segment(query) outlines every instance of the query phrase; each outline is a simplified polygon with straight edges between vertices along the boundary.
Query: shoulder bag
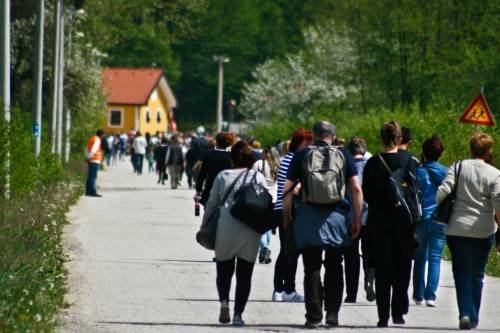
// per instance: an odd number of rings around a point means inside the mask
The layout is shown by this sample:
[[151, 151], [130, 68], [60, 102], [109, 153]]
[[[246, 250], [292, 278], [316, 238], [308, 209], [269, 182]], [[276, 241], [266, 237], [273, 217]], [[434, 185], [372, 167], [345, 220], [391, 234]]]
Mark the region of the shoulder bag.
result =
[[456, 194], [458, 186], [458, 182], [461, 171], [462, 166], [462, 162], [461, 160], [456, 163], [454, 167], [455, 173], [455, 183], [452, 190], [443, 200], [437, 207], [432, 216], [432, 217], [436, 222], [444, 224], [448, 224], [452, 214], [453, 208], [455, 202]]

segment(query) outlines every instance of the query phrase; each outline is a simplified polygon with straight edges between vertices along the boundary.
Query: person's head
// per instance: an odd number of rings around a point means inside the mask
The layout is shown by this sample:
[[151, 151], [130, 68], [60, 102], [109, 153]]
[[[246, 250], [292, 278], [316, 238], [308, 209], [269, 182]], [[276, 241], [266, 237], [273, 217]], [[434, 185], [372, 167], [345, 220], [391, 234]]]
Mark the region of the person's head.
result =
[[151, 137], [150, 133], [148, 132], [146, 132], [145, 136], [148, 141]]
[[251, 145], [252, 149], [257, 150], [259, 150], [261, 147], [261, 143], [259, 141], [255, 140], [254, 139], [251, 143]]
[[403, 150], [407, 150], [411, 142], [412, 142], [413, 136], [411, 129], [403, 126], [402, 128], [401, 126], [401, 131], [402, 135], [401, 142], [399, 146], [399, 148]]
[[382, 127], [380, 131], [382, 142], [385, 148], [394, 148], [398, 147], [401, 143], [402, 137], [401, 127], [398, 122], [392, 120], [385, 123]]
[[433, 136], [425, 140], [422, 145], [422, 153], [425, 160], [426, 161], [430, 162], [434, 161], [438, 161], [442, 154], [444, 150], [444, 146], [442, 142], [442, 141], [438, 135], [433, 135]]
[[494, 143], [493, 139], [489, 134], [478, 132], [473, 134], [470, 141], [470, 149], [472, 157], [475, 158], [482, 159], [488, 162], [492, 162], [493, 148]]
[[216, 147], [219, 149], [225, 149], [228, 147], [232, 146], [234, 142], [234, 137], [232, 133], [226, 132], [221, 132], [217, 134], [215, 139], [216, 143]]
[[335, 126], [332, 124], [326, 121], [319, 121], [313, 125], [312, 132], [314, 141], [318, 141], [319, 140], [324, 141], [330, 144], [332, 143], [335, 138]]
[[101, 139], [105, 134], [104, 130], [100, 129], [96, 131], [96, 136], [100, 137]]
[[252, 152], [250, 145], [243, 141], [240, 141], [234, 145], [231, 149], [231, 157], [234, 168], [251, 168], [255, 162], [255, 158]]
[[208, 146], [209, 150], [211, 150], [215, 149], [216, 145], [216, 140], [213, 138], [211, 138], [208, 142]]
[[162, 136], [161, 139], [161, 144], [167, 144], [168, 143], [168, 139], [164, 136]]
[[136, 137], [140, 137], [142, 135], [140, 131], [137, 131], [136, 133]]
[[366, 154], [367, 148], [366, 143], [364, 139], [358, 136], [353, 136], [347, 144], [346, 149], [354, 156], [359, 156], [359, 155], [363, 156]]
[[299, 128], [293, 132], [288, 148], [288, 152], [294, 153], [312, 143], [312, 132], [303, 128]]
[[179, 142], [179, 136], [178, 134], [174, 134], [171, 138], [172, 145], [173, 144], [178, 144]]

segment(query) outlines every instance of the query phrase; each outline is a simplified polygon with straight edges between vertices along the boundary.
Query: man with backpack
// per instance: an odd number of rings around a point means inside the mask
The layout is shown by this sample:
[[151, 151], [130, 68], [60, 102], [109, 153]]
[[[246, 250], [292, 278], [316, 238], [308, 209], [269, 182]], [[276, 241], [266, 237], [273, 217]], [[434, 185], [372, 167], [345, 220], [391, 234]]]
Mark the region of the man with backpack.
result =
[[[358, 237], [361, 226], [360, 218], [363, 201], [362, 191], [357, 175], [357, 169], [351, 154], [344, 149], [331, 146], [335, 136], [335, 127], [327, 121], [315, 123], [312, 130], [314, 144], [296, 153], [293, 158], [289, 167], [285, 184], [283, 201], [284, 227], [287, 232], [294, 232], [297, 249], [302, 253], [305, 274], [304, 285], [307, 329], [320, 327], [323, 317], [323, 301], [325, 302], [326, 324], [330, 326], [338, 326], [338, 314], [342, 301], [344, 284], [342, 262], [342, 247], [349, 245], [350, 240]], [[352, 202], [354, 214], [351, 225], [348, 224], [349, 207], [343, 203], [347, 182], [352, 189]], [[295, 206], [292, 219], [292, 191], [300, 184], [301, 200], [294, 202]], [[324, 264], [325, 268], [324, 285], [322, 285], [320, 273], [323, 262], [323, 252], [325, 256]]]

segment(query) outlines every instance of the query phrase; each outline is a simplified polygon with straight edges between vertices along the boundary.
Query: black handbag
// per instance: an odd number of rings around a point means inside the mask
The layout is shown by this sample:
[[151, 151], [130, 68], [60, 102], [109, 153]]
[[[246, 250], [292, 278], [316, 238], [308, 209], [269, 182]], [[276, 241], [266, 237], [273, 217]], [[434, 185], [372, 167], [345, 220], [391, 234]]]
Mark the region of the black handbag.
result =
[[217, 228], [221, 208], [234, 188], [235, 184], [240, 178], [244, 172], [242, 172], [233, 182], [228, 189], [225, 194], [222, 201], [214, 212], [207, 218], [206, 222], [202, 224], [199, 231], [197, 232], [196, 237], [197, 242], [203, 247], [209, 250], [215, 250], [215, 244]]
[[448, 224], [452, 214], [453, 208], [455, 202], [457, 189], [458, 187], [458, 182], [461, 171], [462, 166], [462, 162], [461, 160], [456, 163], [454, 167], [455, 171], [455, 183], [452, 190], [443, 200], [437, 207], [432, 216], [433, 220], [439, 223]]
[[274, 225], [274, 221], [272, 212], [273, 208], [272, 198], [267, 189], [256, 181], [257, 172], [255, 170], [254, 174], [249, 183], [245, 182], [251, 170], [247, 170], [242, 185], [235, 194], [234, 199], [234, 203], [230, 210], [231, 215], [243, 222], [253, 230], [261, 234], [272, 229]]

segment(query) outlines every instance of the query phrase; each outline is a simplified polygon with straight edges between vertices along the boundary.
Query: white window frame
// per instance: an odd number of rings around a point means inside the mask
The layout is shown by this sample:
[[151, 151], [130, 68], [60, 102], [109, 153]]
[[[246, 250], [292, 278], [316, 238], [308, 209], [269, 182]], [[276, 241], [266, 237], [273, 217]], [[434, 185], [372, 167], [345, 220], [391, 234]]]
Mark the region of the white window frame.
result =
[[[108, 127], [113, 128], [122, 128], [123, 126], [123, 122], [124, 110], [121, 108], [111, 108], [109, 109], [108, 110]], [[111, 124], [111, 115], [112, 111], [120, 112], [120, 125], [115, 125]]]
[[[162, 115], [162, 111], [161, 109], [157, 109], [156, 114], [156, 123], [159, 124], [160, 124], [163, 119]], [[160, 115], [160, 117], [157, 116]], [[159, 117], [159, 122], [158, 120]]]

